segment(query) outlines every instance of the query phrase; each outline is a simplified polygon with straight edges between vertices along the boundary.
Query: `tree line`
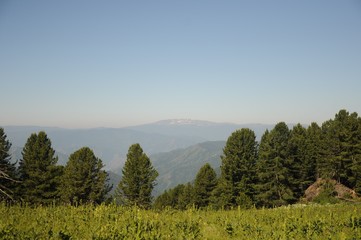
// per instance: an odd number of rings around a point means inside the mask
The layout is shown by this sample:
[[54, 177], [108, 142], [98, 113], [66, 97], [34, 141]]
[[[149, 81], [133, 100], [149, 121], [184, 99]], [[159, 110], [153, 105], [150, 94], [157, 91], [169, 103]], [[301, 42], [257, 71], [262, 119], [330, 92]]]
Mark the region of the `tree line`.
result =
[[107, 196], [112, 187], [108, 183], [108, 176], [101, 159], [97, 158], [90, 148], [84, 147], [71, 154], [65, 167], [57, 164], [58, 159], [45, 132], [31, 134], [24, 146], [19, 164], [11, 163], [10, 149], [11, 145], [2, 127], [0, 130], [0, 201], [18, 201], [36, 205], [41, 204], [66, 203], [75, 205], [89, 203], [97, 204], [111, 201], [124, 205], [135, 205], [145, 208], [154, 207], [160, 209], [167, 207], [185, 209], [190, 206], [201, 208], [210, 206], [214, 208], [231, 208], [237, 205], [246, 208], [253, 206], [262, 207], [272, 207], [296, 203], [303, 196], [305, 189], [319, 178], [334, 179], [352, 189], [357, 193], [361, 194], [361, 119], [357, 113], [350, 113], [345, 110], [340, 110], [333, 119], [328, 120], [320, 126], [316, 123], [310, 124], [307, 128], [298, 123], [291, 129], [283, 122], [277, 123], [273, 129], [265, 131], [259, 143], [254, 132], [246, 128], [234, 131], [228, 138], [221, 157], [221, 172], [219, 177], [209, 164], [205, 164], [199, 171], [192, 183], [181, 184], [172, 189], [167, 190], [153, 201], [152, 192], [158, 173], [153, 167], [149, 158], [143, 151], [139, 144], [134, 144], [129, 147], [125, 164], [122, 170], [122, 177], [113, 196]]
[[[155, 200], [154, 207], [159, 208], [170, 207], [180, 209], [184, 209], [190, 206], [221, 208], [231, 208], [235, 206], [240, 206], [246, 208], [253, 206], [260, 207], [272, 207], [296, 203], [302, 198], [306, 189], [319, 178], [335, 180], [354, 190], [357, 194], [361, 194], [361, 119], [356, 112], [350, 114], [345, 110], [340, 110], [333, 119], [328, 120], [320, 126], [316, 123], [310, 124], [307, 128], [298, 123], [291, 129], [283, 122], [277, 123], [273, 129], [265, 131], [259, 143], [256, 140], [255, 133], [249, 129], [241, 129], [233, 132], [226, 142], [221, 159], [221, 172], [218, 178], [215, 171], [209, 164], [205, 164], [199, 171], [192, 183], [181, 184], [172, 189], [167, 190]], [[330, 195], [334, 194], [331, 190]]]
[[55, 150], [52, 147], [51, 142], [45, 132], [33, 133], [28, 139], [22, 151], [22, 157], [19, 161], [19, 165], [11, 162], [11, 156], [10, 152], [11, 144], [7, 138], [3, 128], [0, 128], [0, 201], [16, 202], [20, 202], [32, 205], [65, 204], [77, 205], [82, 204], [98, 204], [108, 201], [115, 201], [121, 204], [128, 205], [138, 205], [142, 207], [149, 208], [152, 201], [151, 193], [155, 183], [155, 180], [158, 174], [151, 164], [150, 160], [143, 151], [139, 144], [133, 144], [129, 149], [126, 162], [123, 171], [123, 176], [117, 187], [115, 196], [107, 195], [112, 188], [108, 183], [109, 179], [108, 174], [103, 168], [104, 166], [101, 159], [97, 158], [92, 150], [88, 147], [83, 147], [71, 154], [65, 166], [57, 165], [58, 158], [55, 154]]

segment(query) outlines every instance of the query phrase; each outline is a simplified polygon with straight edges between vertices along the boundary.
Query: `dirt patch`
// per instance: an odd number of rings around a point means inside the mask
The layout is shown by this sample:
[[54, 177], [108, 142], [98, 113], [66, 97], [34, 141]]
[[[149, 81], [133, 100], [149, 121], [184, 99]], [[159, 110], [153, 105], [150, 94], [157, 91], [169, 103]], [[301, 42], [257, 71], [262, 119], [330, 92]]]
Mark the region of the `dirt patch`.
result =
[[307, 188], [305, 192], [303, 200], [307, 202], [311, 202], [322, 192], [326, 190], [330, 190], [335, 193], [335, 197], [339, 199], [348, 200], [360, 200], [359, 196], [357, 196], [356, 192], [353, 190], [340, 183], [339, 184], [336, 180], [330, 179], [326, 179], [318, 178], [317, 181]]

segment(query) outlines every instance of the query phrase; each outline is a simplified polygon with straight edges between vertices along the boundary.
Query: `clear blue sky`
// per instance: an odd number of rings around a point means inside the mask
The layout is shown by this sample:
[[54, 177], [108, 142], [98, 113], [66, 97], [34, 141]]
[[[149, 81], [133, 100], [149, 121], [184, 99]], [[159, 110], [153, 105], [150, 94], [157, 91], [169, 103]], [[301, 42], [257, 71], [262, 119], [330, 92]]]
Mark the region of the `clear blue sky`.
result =
[[174, 1], [52, 1], [0, 0], [0, 125], [36, 125], [74, 128], [81, 127], [119, 127], [174, 118], [187, 118], [220, 122], [249, 123], [275, 123], [280, 121], [308, 123], [315, 121], [320, 123], [331, 118], [342, 108], [361, 114], [361, 0], [251, 1], [190, 0]]

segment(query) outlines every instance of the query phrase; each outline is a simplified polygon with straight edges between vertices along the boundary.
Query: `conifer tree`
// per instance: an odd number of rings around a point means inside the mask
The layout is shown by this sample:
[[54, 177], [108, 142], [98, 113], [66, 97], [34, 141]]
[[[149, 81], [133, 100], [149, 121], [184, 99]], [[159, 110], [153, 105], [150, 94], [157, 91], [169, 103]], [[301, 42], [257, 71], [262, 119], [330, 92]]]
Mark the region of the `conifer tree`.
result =
[[338, 174], [339, 181], [343, 184], [349, 187], [354, 188], [356, 184], [358, 172], [353, 171], [354, 166], [361, 164], [361, 130], [360, 119], [357, 113], [350, 113], [345, 110], [340, 110], [335, 116], [334, 123], [334, 127], [337, 129], [334, 131], [339, 144], [339, 148], [338, 165], [339, 169]]
[[15, 163], [11, 163], [11, 159], [10, 152], [11, 144], [7, 138], [3, 128], [0, 128], [0, 200], [14, 199], [14, 190], [16, 186], [17, 183], [15, 181], [16, 176], [16, 172]]
[[290, 133], [289, 144], [289, 155], [288, 164], [290, 173], [289, 182], [294, 194], [295, 198], [299, 198], [303, 195], [305, 190], [316, 180], [316, 162], [314, 158], [308, 154], [307, 131], [301, 124], [296, 124], [293, 128]]
[[360, 184], [361, 156], [361, 121], [356, 112], [351, 114], [345, 110], [341, 110], [336, 114], [334, 119], [327, 121], [322, 125], [323, 137], [324, 141], [323, 148], [323, 154], [319, 166], [321, 176], [334, 179], [343, 184], [351, 188], [355, 188], [360, 194]]
[[194, 198], [195, 190], [192, 184], [190, 183], [188, 183], [184, 185], [184, 186], [178, 197], [178, 206], [177, 208], [181, 210], [183, 210], [187, 209], [192, 206], [193, 206], [194, 202]]
[[145, 208], [149, 208], [151, 204], [152, 200], [152, 191], [155, 185], [155, 181], [158, 175], [158, 173], [153, 167], [149, 158], [143, 151], [139, 144], [134, 144], [130, 146], [127, 155], [127, 159], [123, 168], [122, 173], [122, 178], [118, 185], [116, 192], [116, 197], [121, 204], [130, 205], [136, 205]]
[[321, 177], [319, 167], [320, 169], [320, 160], [322, 159], [323, 151], [323, 146], [322, 129], [317, 123], [313, 122], [308, 127], [306, 131], [306, 147], [307, 149], [305, 153], [308, 163], [305, 167], [308, 174], [310, 180], [316, 181], [317, 178]]
[[61, 197], [64, 202], [76, 204], [83, 203], [96, 203], [98, 204], [104, 201], [106, 194], [110, 191], [111, 187], [107, 184], [108, 178], [108, 173], [102, 169], [104, 166], [101, 160], [95, 156], [92, 150], [87, 147], [83, 147], [70, 155], [69, 159], [64, 169], [64, 172], [62, 176], [60, 190]]
[[173, 207], [171, 208], [182, 210], [186, 208], [187, 202], [181, 201], [181, 196], [184, 195], [186, 185], [184, 184], [179, 184], [173, 188], [169, 190], [169, 205], [167, 206]]
[[48, 204], [59, 198], [58, 189], [59, 182], [62, 172], [62, 168], [56, 165], [58, 159], [55, 155], [55, 152], [51, 145], [51, 141], [47, 136], [45, 132], [41, 131], [39, 134], [31, 134], [24, 147], [22, 153], [22, 158], [19, 163], [19, 170], [21, 185], [21, 197], [25, 202], [33, 204]]
[[169, 207], [180, 210], [184, 210], [191, 206], [193, 206], [194, 202], [194, 188], [191, 183], [186, 183], [188, 184], [179, 184], [173, 188], [171, 189], [165, 190], [162, 194], [157, 197], [155, 201], [153, 206], [157, 209], [163, 209], [167, 207]]
[[214, 170], [210, 165], [209, 163], [206, 163], [199, 171], [196, 176], [194, 184], [194, 201], [196, 206], [199, 207], [205, 207], [209, 205], [212, 192], [216, 186], [217, 182], [217, 176]]
[[155, 199], [153, 206], [156, 209], [161, 209], [161, 210], [167, 207], [171, 207], [171, 199], [170, 190], [165, 190], [164, 192]]
[[253, 186], [255, 174], [255, 166], [257, 155], [257, 145], [255, 133], [249, 129], [243, 129], [233, 132], [228, 139], [221, 158], [222, 162], [221, 167], [221, 176], [218, 184], [215, 190], [214, 195], [217, 207], [229, 207], [239, 205], [238, 197], [241, 195], [243, 199], [245, 195], [252, 200], [254, 192]]
[[295, 202], [295, 198], [292, 189], [292, 182], [289, 181], [293, 178], [290, 172], [290, 165], [292, 164], [289, 160], [289, 151], [288, 144], [290, 132], [287, 126], [284, 122], [279, 122], [270, 132], [266, 131], [261, 140], [259, 151], [259, 159], [257, 163], [258, 182], [257, 187], [257, 201], [258, 205], [270, 207], [275, 206], [279, 206]]
[[356, 121], [357, 121], [357, 127], [354, 128], [352, 139], [353, 144], [353, 148], [351, 158], [351, 167], [350, 165], [351, 171], [351, 177], [349, 177], [349, 181], [351, 185], [352, 188], [360, 195], [361, 195], [361, 117], [358, 117]]
[[339, 150], [339, 146], [338, 141], [335, 136], [334, 128], [334, 124], [333, 120], [328, 120], [323, 123], [321, 127], [322, 134], [321, 137], [321, 155], [317, 162], [317, 171], [318, 177], [326, 179], [336, 179], [338, 174], [337, 157]]

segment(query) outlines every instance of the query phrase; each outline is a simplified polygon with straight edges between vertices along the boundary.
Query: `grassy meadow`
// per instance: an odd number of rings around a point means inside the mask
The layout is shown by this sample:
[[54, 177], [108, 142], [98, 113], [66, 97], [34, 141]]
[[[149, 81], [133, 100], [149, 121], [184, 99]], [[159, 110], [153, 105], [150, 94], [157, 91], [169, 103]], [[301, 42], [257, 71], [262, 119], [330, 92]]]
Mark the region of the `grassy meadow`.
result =
[[5, 206], [3, 203], [0, 207], [0, 239], [361, 239], [361, 205], [340, 204], [330, 205], [296, 205], [272, 209], [252, 209], [248, 210], [236, 209], [225, 211], [203, 210], [190, 209], [185, 211], [179, 211], [170, 209], [161, 211], [149, 210], [144, 210], [137, 208], [127, 208], [113, 205], [85, 206], [72, 207], [68, 206], [41, 207]]

